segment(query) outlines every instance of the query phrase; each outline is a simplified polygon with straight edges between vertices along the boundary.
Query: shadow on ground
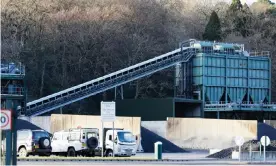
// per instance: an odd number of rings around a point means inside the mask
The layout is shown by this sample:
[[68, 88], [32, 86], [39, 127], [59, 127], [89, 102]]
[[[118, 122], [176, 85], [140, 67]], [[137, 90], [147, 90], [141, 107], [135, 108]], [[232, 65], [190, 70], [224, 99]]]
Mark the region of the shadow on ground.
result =
[[162, 142], [163, 150], [164, 153], [178, 153], [189, 152], [179, 147], [173, 143], [160, 136], [149, 130], [141, 126], [141, 133], [142, 139], [141, 143], [144, 151], [145, 152], [151, 153], [154, 152], [154, 143], [158, 141]]

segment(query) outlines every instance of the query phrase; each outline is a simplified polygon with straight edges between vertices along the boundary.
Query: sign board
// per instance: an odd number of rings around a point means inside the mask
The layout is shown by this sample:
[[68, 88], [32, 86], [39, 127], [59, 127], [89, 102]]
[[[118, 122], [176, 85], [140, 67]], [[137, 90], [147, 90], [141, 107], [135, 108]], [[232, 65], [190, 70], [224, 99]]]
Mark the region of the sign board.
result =
[[267, 136], [262, 136], [261, 139], [261, 144], [264, 146], [268, 146], [271, 142], [269, 137]]
[[243, 145], [245, 141], [243, 137], [241, 136], [237, 136], [236, 135], [235, 140], [236, 145], [241, 146]]
[[1, 119], [0, 117], [1, 125], [1, 130], [10, 130], [11, 128], [11, 119], [12, 119], [11, 115], [11, 111], [9, 110], [1, 110]]
[[114, 122], [116, 118], [115, 111], [116, 113], [115, 109], [116, 110], [115, 102], [101, 102], [101, 118], [102, 122]]

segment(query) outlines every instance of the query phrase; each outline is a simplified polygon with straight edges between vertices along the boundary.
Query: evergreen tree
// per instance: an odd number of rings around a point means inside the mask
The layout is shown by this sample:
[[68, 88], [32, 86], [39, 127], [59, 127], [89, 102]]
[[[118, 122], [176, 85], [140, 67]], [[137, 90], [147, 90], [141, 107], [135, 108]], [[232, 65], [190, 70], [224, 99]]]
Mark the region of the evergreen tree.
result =
[[211, 15], [208, 23], [205, 28], [205, 31], [203, 35], [203, 39], [206, 40], [212, 41], [217, 40], [221, 40], [221, 26], [219, 18], [216, 12], [214, 10]]
[[243, 7], [240, 0], [232, 0], [232, 2], [229, 8], [231, 12], [241, 11]]
[[226, 31], [234, 32], [238, 32], [241, 36], [245, 37], [249, 35], [250, 33], [249, 29], [251, 28], [252, 18], [252, 14], [247, 4], [242, 5], [240, 0], [232, 0], [232, 2], [227, 12], [227, 19], [231, 28]]
[[258, 0], [258, 2], [263, 3], [269, 4], [270, 5], [274, 5], [276, 3], [269, 1], [271, 0]]
[[237, 31], [241, 33], [240, 34], [244, 37], [248, 37], [246, 36], [250, 35], [250, 30], [252, 26], [252, 18], [253, 16], [251, 11], [248, 5], [245, 3], [243, 7], [243, 9], [241, 13], [243, 13], [240, 16], [241, 22], [240, 20], [240, 24], [237, 28]]

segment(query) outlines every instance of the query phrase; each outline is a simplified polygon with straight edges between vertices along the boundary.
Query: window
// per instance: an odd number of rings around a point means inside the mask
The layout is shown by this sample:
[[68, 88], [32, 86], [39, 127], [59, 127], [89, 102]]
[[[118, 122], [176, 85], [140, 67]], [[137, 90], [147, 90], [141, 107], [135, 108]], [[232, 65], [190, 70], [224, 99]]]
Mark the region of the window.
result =
[[112, 135], [109, 135], [109, 140], [112, 140]]
[[53, 137], [53, 140], [61, 140], [61, 133], [55, 133]]
[[70, 133], [69, 136], [69, 140], [80, 140], [80, 133]]
[[92, 138], [90, 137], [94, 137], [97, 138], [97, 134], [93, 132], [88, 132], [87, 135], [87, 139]]
[[68, 140], [69, 133], [63, 133], [62, 138], [62, 140]]
[[38, 140], [43, 137], [49, 137], [49, 134], [47, 132], [41, 131], [33, 131], [33, 136], [34, 140]]
[[28, 139], [29, 133], [28, 131], [21, 131], [19, 132], [18, 133], [18, 138], [16, 138], [20, 140], [24, 140]]
[[118, 132], [118, 138], [120, 141], [121, 142], [135, 142], [135, 139], [132, 133], [128, 132]]

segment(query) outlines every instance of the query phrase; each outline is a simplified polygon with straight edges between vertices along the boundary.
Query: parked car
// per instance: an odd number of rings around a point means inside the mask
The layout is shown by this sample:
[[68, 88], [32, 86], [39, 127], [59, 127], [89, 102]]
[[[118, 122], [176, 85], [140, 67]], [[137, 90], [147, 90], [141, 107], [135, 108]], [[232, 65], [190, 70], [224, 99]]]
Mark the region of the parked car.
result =
[[51, 145], [50, 136], [45, 130], [36, 130], [24, 129], [22, 130], [18, 130], [17, 133], [17, 155], [20, 157], [28, 157], [26, 156], [31, 155], [50, 156], [51, 154], [52, 149]]

